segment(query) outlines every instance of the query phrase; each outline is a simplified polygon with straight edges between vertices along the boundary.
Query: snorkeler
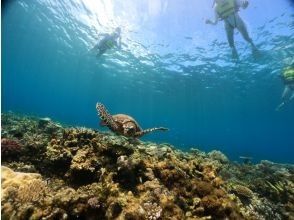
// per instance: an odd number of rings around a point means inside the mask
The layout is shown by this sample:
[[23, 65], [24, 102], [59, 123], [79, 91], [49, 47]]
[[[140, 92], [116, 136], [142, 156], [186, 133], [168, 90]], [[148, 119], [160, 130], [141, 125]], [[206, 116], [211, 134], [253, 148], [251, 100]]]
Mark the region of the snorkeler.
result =
[[242, 35], [245, 40], [251, 45], [253, 54], [256, 54], [258, 51], [252, 40], [249, 36], [246, 26], [244, 22], [241, 18], [238, 13], [240, 7], [244, 8], [245, 10], [248, 6], [249, 2], [246, 0], [214, 0], [215, 19], [216, 20], [212, 21], [208, 19], [206, 20], [206, 24], [210, 24], [215, 25], [217, 24], [219, 20], [224, 20], [225, 27], [228, 43], [232, 50], [232, 54], [233, 58], [238, 58], [238, 54], [234, 43], [234, 29], [237, 28]]
[[277, 106], [276, 110], [279, 111], [284, 105], [288, 103], [292, 100], [294, 99], [294, 66], [286, 68], [285, 69], [282, 74], [281, 77], [285, 86], [282, 95], [282, 100], [281, 104]]
[[113, 48], [115, 46], [119, 48], [121, 48], [121, 30], [118, 26], [112, 34], [103, 34], [104, 37], [101, 40], [98, 44], [96, 44], [92, 50], [97, 51], [97, 57], [99, 57], [103, 54], [109, 49]]

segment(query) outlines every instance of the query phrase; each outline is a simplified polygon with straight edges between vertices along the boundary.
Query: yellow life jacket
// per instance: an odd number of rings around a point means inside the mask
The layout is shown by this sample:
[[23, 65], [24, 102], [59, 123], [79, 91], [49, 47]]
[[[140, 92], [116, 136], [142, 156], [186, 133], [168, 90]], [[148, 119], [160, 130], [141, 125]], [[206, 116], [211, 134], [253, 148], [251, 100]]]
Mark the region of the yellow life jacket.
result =
[[223, 2], [219, 3], [217, 3], [216, 8], [216, 10], [218, 14], [220, 17], [220, 18], [224, 19], [235, 12], [236, 7], [235, 6], [235, 0], [224, 0]]
[[289, 67], [285, 69], [282, 75], [283, 75], [284, 78], [286, 82], [294, 82], [294, 67]]

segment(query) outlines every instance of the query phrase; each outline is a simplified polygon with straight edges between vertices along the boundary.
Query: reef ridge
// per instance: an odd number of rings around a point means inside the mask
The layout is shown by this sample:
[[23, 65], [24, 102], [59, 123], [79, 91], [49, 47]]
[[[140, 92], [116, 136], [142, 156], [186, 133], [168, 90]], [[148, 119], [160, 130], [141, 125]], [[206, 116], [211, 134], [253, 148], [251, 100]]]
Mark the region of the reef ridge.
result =
[[125, 137], [86, 128], [62, 126], [48, 118], [41, 118], [19, 115], [12, 113], [2, 113], [2, 123], [1, 138], [6, 142], [5, 149], [6, 154], [2, 155], [2, 168], [1, 185], [2, 189], [1, 202], [2, 219], [130, 219], [148, 219], [152, 220], [163, 219], [274, 219], [292, 219], [294, 215], [294, 166], [278, 164], [267, 161], [262, 161], [258, 164], [247, 163], [243, 164], [232, 162], [220, 151], [214, 151], [207, 153], [192, 148], [189, 152], [184, 152], [169, 144], [165, 143], [158, 144], [131, 139]]

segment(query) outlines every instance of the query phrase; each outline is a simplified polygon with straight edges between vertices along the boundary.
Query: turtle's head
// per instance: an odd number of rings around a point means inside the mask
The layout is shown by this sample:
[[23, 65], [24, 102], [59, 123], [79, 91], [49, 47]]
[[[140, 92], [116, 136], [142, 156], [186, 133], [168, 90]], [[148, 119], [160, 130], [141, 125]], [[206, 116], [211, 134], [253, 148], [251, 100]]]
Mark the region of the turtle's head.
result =
[[128, 136], [132, 136], [135, 132], [135, 127], [133, 125], [127, 124], [125, 125], [123, 125], [124, 135]]

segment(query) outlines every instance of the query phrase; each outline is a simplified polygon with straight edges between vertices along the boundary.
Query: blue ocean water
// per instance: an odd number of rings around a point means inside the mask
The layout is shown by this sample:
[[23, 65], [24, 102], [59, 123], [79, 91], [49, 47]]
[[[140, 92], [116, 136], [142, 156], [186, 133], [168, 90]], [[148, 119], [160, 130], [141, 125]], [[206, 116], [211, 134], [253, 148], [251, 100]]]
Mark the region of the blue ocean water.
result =
[[[238, 33], [235, 34], [236, 46], [240, 55], [239, 62], [232, 60], [222, 22], [215, 26], [205, 25], [205, 19], [213, 17], [212, 1], [202, 0], [195, 1], [187, 0], [123, 0], [13, 0], [2, 2], [2, 112], [10, 111], [48, 117], [66, 124], [100, 129], [95, 105], [98, 101], [104, 103], [111, 113], [125, 113], [134, 117], [143, 128], [162, 126], [170, 128], [168, 133], [156, 133], [145, 136], [143, 140], [171, 143], [177, 147], [185, 150], [192, 147], [207, 151], [215, 149], [223, 151], [231, 160], [238, 160], [239, 156], [251, 156], [257, 161], [264, 159], [286, 163], [294, 163], [294, 102], [290, 103], [280, 111], [275, 111], [276, 106], [280, 103], [283, 84], [279, 76], [282, 70], [294, 61], [294, 4], [289, 0], [270, 1], [266, 0], [252, 1], [247, 9], [240, 11], [240, 15], [245, 21], [252, 38], [262, 53], [258, 59], [252, 56], [250, 48]], [[98, 34], [111, 33], [118, 25], [122, 30], [122, 48], [109, 50], [98, 59], [90, 50], [101, 39]]]

